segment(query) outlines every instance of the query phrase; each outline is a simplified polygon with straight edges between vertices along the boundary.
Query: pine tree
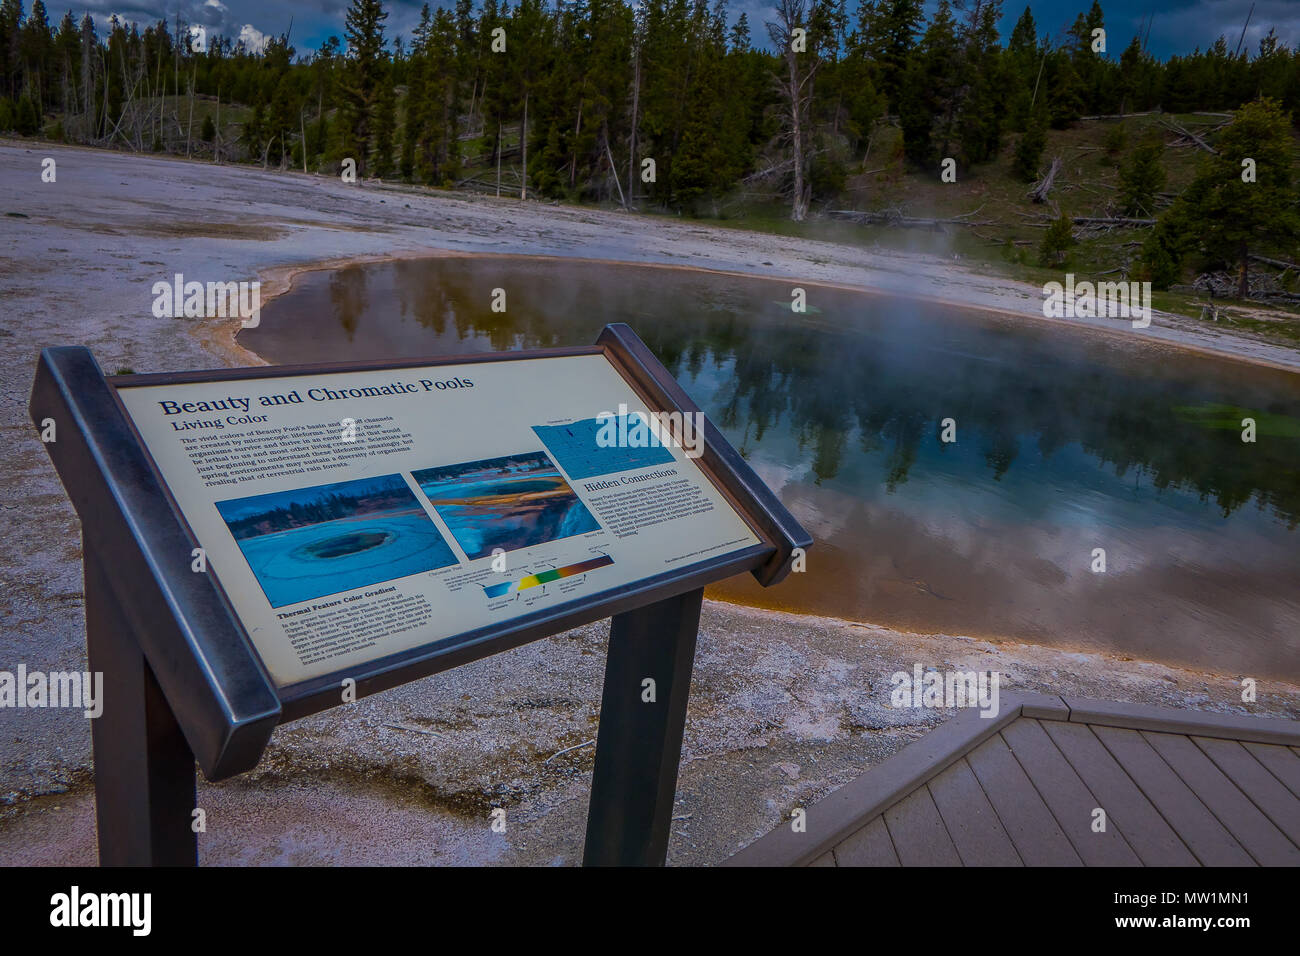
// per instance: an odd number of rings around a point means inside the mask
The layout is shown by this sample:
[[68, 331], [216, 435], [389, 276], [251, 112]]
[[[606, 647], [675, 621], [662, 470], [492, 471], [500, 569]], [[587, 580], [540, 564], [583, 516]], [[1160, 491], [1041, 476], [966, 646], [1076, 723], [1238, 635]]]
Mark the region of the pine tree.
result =
[[[590, 175], [602, 184], [596, 195], [608, 198], [624, 190], [623, 201], [628, 203], [634, 184], [629, 180], [623, 186], [619, 170], [627, 168], [623, 161], [623, 144], [631, 141], [631, 119], [629, 114], [633, 76], [632, 56], [635, 26], [633, 10], [622, 0], [591, 0], [589, 7], [591, 45], [584, 89], [592, 100], [585, 112], [591, 119], [583, 122], [594, 135], [585, 144], [575, 144], [579, 154], [585, 146]], [[570, 167], [570, 187], [576, 185], [576, 163]], [[607, 185], [611, 177], [616, 182], [612, 189]]]
[[1037, 181], [1042, 154], [1045, 148], [1048, 123], [1047, 110], [1041, 105], [1031, 113], [1025, 132], [1021, 136], [1014, 153], [1013, 170], [1018, 177], [1027, 183]]
[[502, 141], [505, 123], [513, 112], [513, 92], [508, 84], [509, 33], [506, 33], [506, 53], [493, 52], [494, 31], [508, 28], [508, 9], [494, 0], [484, 0], [479, 20], [477, 61], [477, 71], [480, 77], [479, 107], [480, 129], [490, 148], [490, 162], [499, 169], [504, 145]]
[[1172, 227], [1167, 213], [1157, 224], [1142, 245], [1139, 273], [1142, 279], [1152, 282], [1153, 287], [1159, 290], [1167, 290], [1180, 276], [1185, 244], [1181, 238], [1182, 230]]
[[1046, 100], [1051, 128], [1064, 129], [1081, 116], [1084, 103], [1082, 92], [1082, 85], [1069, 51], [1065, 49], [1056, 49], [1046, 55], [1042, 83], [1037, 96]]
[[35, 134], [39, 127], [39, 119], [37, 111], [31, 97], [25, 93], [19, 98], [14, 126], [17, 133], [24, 136], [30, 136]]
[[388, 16], [380, 0], [353, 0], [345, 15], [346, 35], [348, 46], [347, 59], [341, 84], [345, 119], [346, 148], [356, 161], [358, 174], [365, 175], [369, 169], [371, 149], [374, 142], [377, 112], [380, 108], [381, 90], [386, 84], [385, 66], [386, 60], [383, 22]]
[[336, 161], [343, 158], [341, 148], [337, 155], [330, 155], [330, 142], [332, 137], [337, 145], [338, 136], [331, 136], [331, 126], [326, 112], [333, 105], [337, 86], [337, 75], [340, 58], [340, 40], [331, 35], [321, 45], [312, 57], [309, 69], [311, 73], [311, 99], [315, 100], [315, 121], [310, 131], [311, 141], [310, 156], [322, 157], [328, 161]]
[[854, 150], [865, 140], [869, 140], [872, 129], [887, 107], [886, 98], [880, 90], [880, 72], [878, 63], [873, 58], [874, 41], [870, 34], [874, 28], [875, 6], [872, 0], [863, 0], [859, 8], [857, 26], [849, 35], [846, 42], [846, 55], [838, 67], [843, 109], [843, 130]]
[[241, 142], [248, 154], [249, 162], [261, 162], [266, 150], [265, 113], [263, 105], [260, 100], [254, 104], [252, 112], [244, 124], [241, 134]]
[[75, 21], [70, 10], [65, 12], [60, 22], [60, 26], [54, 41], [54, 55], [53, 66], [59, 78], [59, 90], [58, 103], [61, 109], [67, 112], [74, 111], [76, 94], [78, 89], [79, 47], [79, 37]]
[[1149, 64], [1142, 50], [1139, 38], [1135, 35], [1121, 55], [1118, 70], [1118, 82], [1120, 101], [1119, 112], [1124, 113], [1141, 111], [1147, 104], [1147, 86], [1146, 77], [1149, 70]]
[[[1214, 143], [1218, 154], [1206, 158], [1197, 176], [1179, 200], [1186, 206], [1186, 228], [1212, 264], [1235, 264], [1238, 271], [1238, 297], [1245, 298], [1249, 293], [1249, 264], [1251, 254], [1276, 247], [1292, 254], [1300, 237], [1300, 215], [1297, 211], [1297, 192], [1293, 184], [1292, 153], [1293, 146], [1285, 113], [1277, 102], [1266, 98], [1244, 105]], [[1247, 159], [1253, 161], [1254, 181], [1248, 181]]]
[[1008, 77], [1003, 68], [997, 23], [1001, 15], [1001, 0], [972, 0], [962, 37], [961, 70], [961, 87], [959, 91], [956, 130], [958, 145], [956, 156], [961, 166], [985, 162], [997, 154], [1000, 143]]
[[927, 169], [936, 168], [940, 159], [951, 155], [956, 138], [961, 89], [961, 57], [956, 23], [949, 0], [941, 0], [902, 81], [900, 118], [906, 155], [914, 164]]
[[1093, 113], [1104, 112], [1108, 106], [1105, 86], [1108, 73], [1107, 64], [1100, 53], [1094, 50], [1098, 30], [1104, 31], [1104, 14], [1098, 1], [1094, 0], [1087, 14], [1079, 14], [1069, 32], [1069, 53], [1072, 67], [1078, 83], [1078, 94], [1081, 108]]
[[[673, 200], [693, 215], [705, 198], [716, 200], [747, 167], [749, 158], [748, 127], [744, 109], [736, 110], [728, 101], [730, 92], [725, 85], [731, 73], [727, 62], [725, 7], [717, 3], [706, 20], [701, 18], [697, 49], [696, 70], [686, 122], [673, 167]], [[809, 164], [805, 191], [811, 193], [813, 166]], [[809, 20], [810, 33], [819, 26], [815, 10]], [[809, 51], [816, 41], [810, 36]]]
[[45, 106], [50, 102], [48, 73], [53, 44], [53, 38], [43, 0], [35, 0], [21, 28], [20, 45], [22, 66], [24, 71], [26, 92], [33, 98], [38, 114], [43, 114]]
[[1075, 244], [1071, 229], [1072, 224], [1069, 216], [1061, 215], [1053, 220], [1046, 233], [1039, 249], [1039, 260], [1041, 265], [1048, 267], [1059, 265], [1065, 262], [1069, 248]]
[[24, 15], [22, 0], [0, 0], [0, 94], [11, 99], [17, 99], [21, 83], [21, 28]]
[[[433, 28], [429, 5], [425, 3], [422, 7], [419, 22], [413, 34], [408, 67], [401, 153], [399, 167], [403, 178], [429, 182], [430, 173], [424, 161], [424, 150], [427, 139], [430, 112], [428, 71]], [[421, 157], [417, 168], [417, 153]]]
[[1121, 167], [1119, 177], [1119, 205], [1124, 214], [1130, 216], [1151, 216], [1154, 211], [1155, 196], [1165, 185], [1167, 178], [1161, 160], [1163, 149], [1162, 143], [1157, 140], [1140, 144]]
[[461, 65], [464, 60], [458, 55], [459, 32], [455, 19], [448, 10], [441, 8], [435, 12], [433, 52], [430, 69], [432, 78], [429, 96], [433, 105], [432, 125], [435, 180], [440, 183], [452, 181], [461, 175], [461, 160], [459, 132], [462, 99], [461, 90]]
[[390, 176], [394, 170], [396, 121], [396, 89], [391, 75], [393, 70], [392, 64], [386, 59], [380, 61], [376, 77], [376, 89], [373, 114], [374, 146], [372, 174], [380, 179]]
[[274, 89], [267, 118], [266, 130], [269, 141], [269, 161], [285, 167], [293, 155], [291, 145], [301, 126], [300, 102], [289, 71], [285, 69]]
[[1128, 132], [1125, 122], [1121, 121], [1109, 126], [1103, 135], [1102, 145], [1108, 157], [1112, 159], [1117, 158], [1126, 147], [1128, 139]]
[[892, 112], [900, 113], [900, 98], [904, 77], [911, 59], [924, 18], [921, 0], [879, 0], [869, 29], [878, 37], [876, 43], [882, 74], [881, 87], [887, 98]]
[[521, 156], [521, 178], [520, 199], [527, 199], [529, 179], [529, 137], [536, 134], [536, 128], [530, 130], [529, 111], [531, 105], [536, 116], [535, 97], [548, 71], [554, 24], [540, 0], [520, 0], [514, 10], [510, 31], [512, 47], [509, 63], [510, 80], [518, 110]]
[[1027, 6], [1012, 31], [1004, 57], [1007, 81], [1010, 85], [1007, 101], [1006, 128], [1022, 133], [1027, 128], [1032, 106], [1037, 100], [1043, 65], [1043, 53], [1038, 40], [1036, 24], [1031, 9]]

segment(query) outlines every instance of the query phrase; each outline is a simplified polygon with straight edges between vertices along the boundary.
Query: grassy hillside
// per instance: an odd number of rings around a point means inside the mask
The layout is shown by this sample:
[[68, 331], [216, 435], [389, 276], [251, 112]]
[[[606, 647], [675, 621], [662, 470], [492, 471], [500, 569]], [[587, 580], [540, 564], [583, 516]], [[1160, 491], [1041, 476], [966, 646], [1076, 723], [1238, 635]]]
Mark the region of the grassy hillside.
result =
[[[1158, 205], [1163, 210], [1194, 178], [1202, 152], [1193, 145], [1172, 145], [1180, 137], [1160, 124], [1163, 118], [1201, 136], [1228, 120], [1226, 114], [1148, 114], [1116, 119], [1082, 120], [1070, 129], [1049, 131], [1042, 167], [1059, 155], [1063, 162], [1046, 204], [1035, 204], [1028, 196], [1031, 186], [1013, 175], [1012, 158], [1017, 137], [1009, 136], [998, 159], [959, 175], [957, 183], [942, 183], [938, 169], [928, 173], [908, 169], [902, 159], [899, 130], [890, 128], [877, 134], [859, 172], [850, 176], [844, 196], [814, 205], [815, 216], [804, 223], [790, 222], [784, 204], [741, 196], [720, 207], [719, 224], [871, 247], [922, 251], [977, 262], [1007, 277], [1039, 283], [1060, 279], [1062, 271], [1114, 280], [1136, 277], [1141, 244], [1149, 230], [1141, 227], [1073, 228], [1076, 241], [1063, 267], [1042, 268], [1037, 253], [1050, 215], [1103, 218], [1123, 215], [1116, 209], [1120, 166], [1136, 145], [1153, 136], [1164, 143], [1161, 161], [1168, 177]], [[1234, 300], [1214, 297], [1222, 320], [1280, 341], [1300, 344], [1300, 302]], [[896, 212], [908, 218], [944, 220], [962, 216], [974, 225], [942, 224], [930, 228], [893, 225], [864, 225], [836, 218], [835, 211]], [[1186, 284], [1153, 294], [1155, 308], [1196, 317], [1211, 300]], [[1102, 145], [1116, 125], [1124, 129], [1124, 146], [1114, 153]], [[1279, 274], [1285, 289], [1300, 293], [1300, 273], [1290, 269]], [[1296, 161], [1300, 167], [1300, 136], [1294, 142]], [[1280, 270], [1258, 264], [1262, 270], [1278, 275]], [[1288, 261], [1300, 259], [1298, 248]]]

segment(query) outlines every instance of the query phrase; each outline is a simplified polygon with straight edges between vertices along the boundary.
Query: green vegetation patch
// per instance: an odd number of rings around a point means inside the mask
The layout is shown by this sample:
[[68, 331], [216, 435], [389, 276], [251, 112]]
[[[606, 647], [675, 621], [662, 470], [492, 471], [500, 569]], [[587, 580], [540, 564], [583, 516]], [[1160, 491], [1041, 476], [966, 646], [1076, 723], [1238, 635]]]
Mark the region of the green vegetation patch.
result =
[[1237, 431], [1243, 428], [1243, 419], [1250, 418], [1256, 422], [1256, 434], [1263, 437], [1300, 438], [1300, 419], [1280, 414], [1274, 414], [1237, 406], [1217, 403], [1204, 403], [1192, 406], [1177, 406], [1172, 409], [1180, 420], [1209, 430], [1228, 430]]

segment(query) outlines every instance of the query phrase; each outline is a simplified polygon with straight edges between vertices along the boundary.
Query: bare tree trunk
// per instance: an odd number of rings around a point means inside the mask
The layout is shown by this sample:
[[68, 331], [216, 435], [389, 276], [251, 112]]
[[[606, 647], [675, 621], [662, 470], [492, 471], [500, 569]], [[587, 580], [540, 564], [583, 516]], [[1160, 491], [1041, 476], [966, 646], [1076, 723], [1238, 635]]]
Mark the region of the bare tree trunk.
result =
[[465, 133], [473, 133], [474, 125], [474, 100], [478, 99], [478, 73], [474, 74], [474, 84], [469, 91], [469, 113], [465, 120]]
[[165, 83], [162, 79], [161, 66], [162, 44], [159, 42], [155, 76], [155, 89], [157, 93], [157, 106], [158, 114], [155, 126], [152, 131], [154, 140], [161, 142], [161, 134], [163, 129], [165, 96]]
[[[794, 31], [806, 21], [806, 0], [777, 0], [777, 22], [767, 24], [768, 33], [773, 43], [786, 59], [787, 77], [780, 91], [786, 100], [788, 133], [792, 151], [794, 183], [790, 220], [800, 222], [806, 218], [810, 199], [809, 167], [811, 153], [805, 140], [807, 127], [811, 121], [809, 106], [812, 98], [813, 82], [818, 64], [815, 51], [798, 52], [794, 48]], [[800, 63], [801, 54], [809, 60], [806, 66]]]
[[807, 216], [807, 201], [805, 197], [803, 135], [796, 55], [791, 51], [786, 54], [790, 72], [791, 104], [792, 138], [794, 165], [794, 195], [792, 204], [791, 219], [796, 222], [802, 222]]
[[109, 106], [109, 91], [111, 79], [110, 70], [110, 65], [107, 56], [107, 51], [101, 56], [101, 61], [103, 66], [104, 86], [102, 121], [99, 126], [100, 129], [107, 129], [107, 125]]
[[1042, 203], [1046, 202], [1048, 195], [1053, 187], [1055, 179], [1062, 165], [1061, 157], [1059, 155], [1053, 158], [1048, 171], [1040, 181], [1031, 189], [1027, 195], [1034, 203]]
[[194, 85], [196, 78], [196, 72], [197, 66], [195, 65], [194, 71], [189, 88], [189, 115], [186, 134], [186, 155], [188, 159], [191, 154], [192, 126], [193, 122], [194, 98]]
[[498, 135], [496, 141], [497, 164], [496, 177], [496, 196], [500, 198], [501, 162], [501, 145], [502, 125], [499, 119], [498, 126]]
[[523, 172], [521, 180], [521, 200], [527, 200], [527, 154], [528, 118], [529, 92], [526, 90], [524, 102], [523, 121], [521, 133], [522, 164]]
[[636, 155], [639, 101], [640, 77], [639, 43], [634, 52], [634, 75], [629, 152], [629, 189], [628, 194], [629, 202], [634, 201], [636, 186]]
[[88, 128], [83, 132], [86, 139], [92, 138], [94, 133], [93, 122], [91, 115], [94, 105], [93, 101], [94, 81], [94, 59], [89, 46], [83, 45], [82, 56], [82, 110], [87, 122]]
[[623, 208], [627, 209], [627, 203], [625, 198], [619, 181], [616, 164], [610, 147], [607, 127], [604, 137], [606, 149], [610, 164], [612, 174], [619, 192], [620, 202]]
[[[580, 96], [579, 104], [577, 114], [575, 134], [574, 139], [576, 143], [581, 133], [582, 114], [585, 101], [585, 97]], [[571, 153], [570, 166], [570, 186], [573, 187], [576, 182], [576, 163], [577, 157], [576, 150]]]
[[1032, 109], [1036, 101], [1036, 96], [1039, 86], [1044, 65], [1045, 65], [1046, 52], [1045, 51], [1040, 61], [1040, 67], [1036, 79], [1033, 93], [1031, 100], [1030, 108]]

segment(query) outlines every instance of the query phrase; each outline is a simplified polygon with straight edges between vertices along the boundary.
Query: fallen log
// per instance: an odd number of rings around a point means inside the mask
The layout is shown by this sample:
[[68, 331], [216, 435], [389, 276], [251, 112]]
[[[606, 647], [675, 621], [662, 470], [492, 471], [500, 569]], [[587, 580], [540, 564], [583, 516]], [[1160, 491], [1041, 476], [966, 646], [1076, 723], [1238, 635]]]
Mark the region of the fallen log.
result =
[[825, 214], [832, 217], [865, 225], [883, 225], [937, 229], [955, 225], [970, 226], [993, 225], [994, 220], [975, 220], [964, 218], [974, 213], [945, 219], [926, 217], [907, 217], [897, 210], [887, 210], [874, 212], [854, 210], [828, 210]]
[[1112, 114], [1104, 114], [1078, 117], [1084, 121], [1090, 120], [1121, 119], [1132, 117], [1152, 115], [1155, 111]]
[[991, 246], [1005, 247], [1009, 243], [1015, 246], [1031, 246], [1037, 244], [1032, 240], [1009, 239], [1001, 240], [981, 232], [977, 229], [972, 229], [972, 234], [978, 238], [984, 240]]
[[1061, 159], [1059, 155], [1054, 157], [1047, 173], [1027, 194], [1032, 201], [1039, 204], [1044, 203], [1053, 186], [1055, 178], [1061, 167]]
[[[1071, 218], [1072, 225], [1089, 226], [1144, 227], [1153, 226], [1157, 223], [1157, 219], [1151, 219], [1120, 217], [1094, 217], [1076, 216]], [[1030, 216], [1020, 212], [1021, 217], [1030, 221], [1028, 224], [1034, 225], [1041, 224], [1050, 224], [1056, 217], [1042, 215]]]
[[1157, 223], [1157, 219], [1150, 219], [1119, 217], [1072, 217], [1072, 223], [1076, 225], [1093, 226], [1119, 226], [1142, 227], [1153, 226]]
[[1218, 155], [1217, 151], [1212, 147], [1203, 139], [1195, 134], [1176, 124], [1162, 119], [1160, 122], [1161, 125], [1177, 133], [1213, 155]]
[[1267, 257], [1255, 254], [1251, 254], [1248, 258], [1252, 261], [1260, 262], [1283, 269], [1300, 270], [1300, 264]]

